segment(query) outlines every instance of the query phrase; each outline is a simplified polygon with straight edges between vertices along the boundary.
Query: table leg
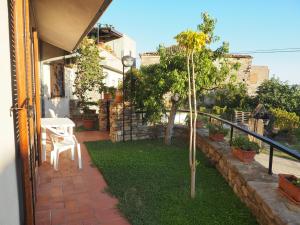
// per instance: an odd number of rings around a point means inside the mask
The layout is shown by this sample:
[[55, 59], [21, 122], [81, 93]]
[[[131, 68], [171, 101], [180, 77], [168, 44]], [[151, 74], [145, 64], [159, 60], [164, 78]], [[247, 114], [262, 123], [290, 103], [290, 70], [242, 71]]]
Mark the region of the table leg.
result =
[[42, 147], [42, 162], [46, 161], [46, 129], [42, 127], [42, 132], [41, 137], [42, 141], [41, 139]]

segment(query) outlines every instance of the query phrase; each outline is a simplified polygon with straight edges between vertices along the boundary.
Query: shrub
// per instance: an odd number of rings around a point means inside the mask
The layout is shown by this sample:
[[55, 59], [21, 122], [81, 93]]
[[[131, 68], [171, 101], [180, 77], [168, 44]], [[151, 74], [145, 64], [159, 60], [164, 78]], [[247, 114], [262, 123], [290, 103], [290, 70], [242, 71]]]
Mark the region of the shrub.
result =
[[300, 178], [296, 178], [291, 181], [295, 186], [296, 186], [300, 188]]
[[[203, 123], [207, 123], [208, 121], [208, 117], [207, 117], [203, 115], [197, 115], [197, 121], [202, 121]], [[185, 124], [188, 125], [189, 125], [190, 119], [190, 115], [188, 114], [185, 119]]]
[[207, 112], [207, 111], [206, 107], [200, 106], [199, 108], [199, 112], [205, 112], [203, 113]]
[[208, 124], [209, 133], [210, 135], [219, 134], [223, 134], [225, 137], [228, 133], [229, 131], [230, 130], [225, 128], [221, 125], [218, 125]]
[[239, 136], [235, 138], [232, 141], [232, 146], [240, 149], [246, 151], [254, 151], [259, 152], [259, 145], [257, 143], [250, 141], [249, 140], [247, 137], [243, 136]]
[[226, 112], [227, 107], [225, 105], [223, 108], [218, 106], [214, 106], [212, 109], [212, 112], [215, 114], [220, 115]]
[[274, 125], [275, 127], [280, 129], [281, 130], [285, 130], [289, 132], [290, 132], [296, 128], [298, 128], [300, 124], [300, 117], [295, 114], [297, 113], [290, 112], [286, 112], [288, 111], [279, 108], [275, 108], [270, 110], [274, 118]]

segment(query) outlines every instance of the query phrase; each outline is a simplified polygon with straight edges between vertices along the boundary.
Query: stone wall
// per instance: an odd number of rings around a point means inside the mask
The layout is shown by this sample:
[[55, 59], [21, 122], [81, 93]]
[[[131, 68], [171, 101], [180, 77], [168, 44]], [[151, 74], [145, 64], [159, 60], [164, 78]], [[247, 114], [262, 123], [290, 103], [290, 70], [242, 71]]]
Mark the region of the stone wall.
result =
[[[277, 175], [268, 175], [267, 169], [262, 166], [257, 162], [255, 162], [248, 164], [243, 163], [234, 158], [231, 154], [229, 144], [222, 142], [218, 143], [209, 140], [207, 130], [199, 128], [197, 136], [197, 148], [203, 151], [205, 155], [209, 158], [229, 184], [238, 197], [249, 207], [261, 225], [281, 225], [285, 224], [294, 225], [300, 224], [300, 207], [295, 205], [289, 201], [279, 193], [277, 186], [278, 179]], [[176, 127], [173, 134], [178, 137], [188, 138], [188, 129], [183, 127]]]
[[99, 130], [102, 131], [109, 131], [110, 127], [109, 129], [110, 125], [108, 124], [109, 122], [109, 116], [110, 104], [112, 104], [112, 101], [110, 100], [100, 100], [99, 103]]
[[[150, 124], [144, 123], [141, 113], [136, 113], [134, 109], [132, 109], [132, 115], [131, 112], [130, 103], [126, 102], [125, 104], [124, 119], [125, 128], [124, 137], [125, 141], [131, 140], [131, 128], [132, 130], [132, 140], [136, 140], [147, 139], [162, 137], [164, 132], [164, 126], [154, 126]], [[123, 110], [122, 103], [112, 103], [110, 106], [110, 137], [111, 141], [116, 142], [123, 140]], [[132, 123], [131, 121], [132, 118]]]

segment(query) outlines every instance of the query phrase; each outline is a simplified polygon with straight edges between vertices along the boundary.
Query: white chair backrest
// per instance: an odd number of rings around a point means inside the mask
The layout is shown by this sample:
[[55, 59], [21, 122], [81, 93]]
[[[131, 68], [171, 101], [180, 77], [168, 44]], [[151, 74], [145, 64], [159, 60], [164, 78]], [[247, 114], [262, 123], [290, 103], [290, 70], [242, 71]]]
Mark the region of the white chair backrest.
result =
[[57, 118], [57, 116], [54, 111], [55, 110], [49, 109], [49, 111], [51, 118]]

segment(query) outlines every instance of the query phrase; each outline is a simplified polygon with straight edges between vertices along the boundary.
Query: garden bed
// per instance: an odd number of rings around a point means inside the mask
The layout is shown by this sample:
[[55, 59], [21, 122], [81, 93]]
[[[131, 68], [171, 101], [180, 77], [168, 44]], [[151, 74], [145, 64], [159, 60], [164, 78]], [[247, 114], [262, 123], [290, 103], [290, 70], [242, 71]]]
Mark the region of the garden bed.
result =
[[205, 225], [216, 224], [230, 225], [257, 224], [256, 220], [252, 215], [248, 208], [237, 197], [224, 179], [210, 162], [206, 158], [202, 152], [198, 152], [198, 157], [199, 164], [197, 168], [196, 189], [196, 198], [191, 201], [190, 194], [190, 172], [188, 164], [188, 155], [187, 146], [183, 145], [164, 146], [160, 140], [145, 140], [124, 143], [98, 142], [92, 142], [86, 143], [94, 164], [98, 167], [104, 176], [109, 186], [109, 191], [119, 199], [119, 207], [123, 213], [133, 225], [150, 224], [157, 225], [161, 224], [166, 225], [202, 224]]

